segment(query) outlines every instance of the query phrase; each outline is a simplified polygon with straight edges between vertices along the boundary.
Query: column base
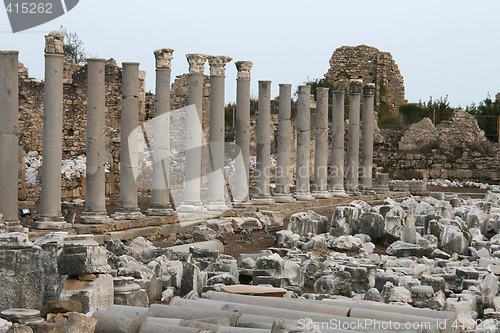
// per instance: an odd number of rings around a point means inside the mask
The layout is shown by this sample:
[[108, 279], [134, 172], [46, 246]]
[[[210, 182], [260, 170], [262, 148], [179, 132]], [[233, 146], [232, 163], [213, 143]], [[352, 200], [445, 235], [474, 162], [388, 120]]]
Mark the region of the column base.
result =
[[64, 218], [65, 217], [60, 216], [52, 217], [43, 217], [39, 216], [38, 218], [37, 216], [37, 221], [35, 222], [34, 229], [43, 230], [62, 230], [67, 229], [71, 227], [71, 224], [67, 223]]
[[314, 197], [312, 196], [310, 192], [297, 192], [293, 194], [293, 197], [298, 201], [309, 201], [314, 200]]
[[113, 221], [113, 219], [108, 216], [106, 212], [97, 212], [83, 211], [81, 215], [79, 221], [80, 223], [85, 224], [104, 224], [109, 223]]
[[228, 210], [231, 207], [228, 207], [224, 201], [214, 201], [210, 202], [207, 202], [206, 205], [206, 211], [209, 213], [220, 213]]
[[333, 197], [344, 197], [348, 196], [348, 195], [345, 190], [331, 190], [330, 192], [330, 196]]
[[277, 194], [275, 193], [272, 198], [277, 203], [288, 203], [297, 201], [292, 197], [291, 194]]
[[144, 215], [141, 213], [139, 208], [138, 207], [136, 208], [118, 208], [116, 212], [110, 216], [114, 219], [117, 220], [135, 220], [140, 218]]
[[270, 195], [262, 195], [260, 196], [256, 196], [252, 197], [251, 202], [254, 205], [270, 205], [275, 203], [273, 199]]
[[327, 191], [314, 191], [310, 194], [316, 199], [324, 199], [331, 198], [331, 193]]
[[239, 201], [233, 201], [232, 203], [232, 207], [235, 208], [249, 208], [253, 206], [252, 202], [250, 200], [246, 199], [245, 200]]
[[186, 201], [181, 203], [181, 205], [177, 207], [177, 213], [203, 213], [204, 209], [203, 205], [201, 201], [196, 201], [188, 202], [190, 201]]
[[149, 216], [171, 216], [175, 215], [175, 211], [172, 209], [170, 205], [166, 206], [155, 205], [151, 205], [146, 211], [145, 214]]
[[3, 225], [5, 233], [6, 232], [25, 232], [26, 227], [25, 229], [20, 223], [20, 221], [12, 221], [10, 222], [4, 221]]

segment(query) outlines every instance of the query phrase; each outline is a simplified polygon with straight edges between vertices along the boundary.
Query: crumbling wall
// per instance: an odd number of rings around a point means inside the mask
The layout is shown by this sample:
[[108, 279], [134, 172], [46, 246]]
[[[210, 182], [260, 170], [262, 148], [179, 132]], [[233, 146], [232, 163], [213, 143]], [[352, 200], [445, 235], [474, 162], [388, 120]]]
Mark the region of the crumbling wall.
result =
[[364, 83], [375, 83], [376, 87], [375, 102], [378, 106], [381, 101], [385, 102], [393, 112], [397, 112], [400, 105], [405, 102], [404, 80], [396, 63], [389, 52], [383, 52], [374, 47], [363, 45], [357, 46], [343, 46], [335, 50], [330, 60], [330, 68], [325, 75], [331, 82], [347, 90], [349, 78], [362, 78]]
[[409, 127], [400, 139], [395, 133], [387, 136], [385, 144], [376, 146], [375, 153], [375, 162], [378, 168], [391, 174], [391, 178], [400, 179], [424, 178], [467, 180], [473, 180], [483, 182], [496, 183], [500, 182], [500, 147], [488, 141], [473, 116], [461, 110], [456, 110], [450, 121], [443, 121], [436, 126], [427, 118]]

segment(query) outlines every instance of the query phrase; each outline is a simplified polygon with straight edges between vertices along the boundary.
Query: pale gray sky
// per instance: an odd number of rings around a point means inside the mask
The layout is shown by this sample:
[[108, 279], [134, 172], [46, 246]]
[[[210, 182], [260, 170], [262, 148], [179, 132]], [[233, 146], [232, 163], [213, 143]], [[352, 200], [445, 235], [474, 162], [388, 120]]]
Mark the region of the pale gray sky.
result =
[[391, 53], [405, 80], [406, 98], [411, 102], [447, 96], [452, 106], [462, 106], [483, 100], [489, 92], [493, 98], [500, 89], [500, 52], [498, 20], [500, 0], [422, 0], [416, 1], [394, 0], [318, 0], [314, 1], [282, 0], [141, 0], [80, 0], [79, 4], [67, 14], [43, 25], [24, 32], [12, 34], [5, 11], [0, 11], [0, 50], [20, 50], [20, 60], [29, 68], [31, 76], [43, 78], [43, 35], [63, 25], [68, 31], [77, 33], [84, 42], [86, 52], [105, 58], [114, 57], [118, 63], [136, 60], [147, 73], [148, 89], [154, 90], [154, 49], [165, 47], [174, 48], [173, 76], [187, 72], [186, 53], [200, 53], [231, 56], [234, 60], [227, 66], [226, 95], [227, 102], [235, 100], [235, 60], [250, 60], [254, 62], [252, 94], [257, 97], [257, 80], [273, 80], [272, 97], [278, 95], [278, 83], [290, 83], [296, 86], [310, 79], [323, 77], [329, 66], [329, 60], [334, 50], [340, 46], [366, 44]]

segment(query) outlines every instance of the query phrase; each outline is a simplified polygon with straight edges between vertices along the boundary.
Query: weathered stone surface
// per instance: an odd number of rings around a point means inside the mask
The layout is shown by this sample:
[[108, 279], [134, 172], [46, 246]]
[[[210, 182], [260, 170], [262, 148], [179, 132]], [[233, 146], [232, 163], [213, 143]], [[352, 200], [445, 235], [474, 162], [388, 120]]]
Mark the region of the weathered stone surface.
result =
[[294, 214], [290, 217], [289, 228], [293, 233], [303, 236], [309, 233], [313, 235], [324, 233], [328, 232], [328, 219], [324, 216], [318, 214], [311, 210], [306, 212], [302, 212]]
[[[347, 81], [351, 78], [361, 78], [365, 82], [371, 82], [376, 83], [376, 105], [383, 101], [392, 108], [396, 112], [399, 106], [405, 102], [404, 93], [404, 82], [398, 67], [390, 53], [380, 51], [373, 47], [365, 45], [360, 45], [356, 46], [343, 46], [335, 50], [330, 60], [330, 68], [328, 72], [325, 76], [332, 82], [334, 82], [342, 87], [347, 85]], [[381, 94], [382, 85], [385, 93]]]
[[113, 303], [113, 277], [108, 274], [99, 274], [95, 280], [91, 282], [83, 281], [76, 279], [69, 278], [65, 281], [63, 289], [60, 296], [60, 300], [66, 300], [80, 302], [83, 307], [83, 312], [94, 311], [98, 309], [105, 309], [110, 307]]
[[403, 136], [399, 142], [399, 149], [405, 151], [417, 150], [421, 149], [427, 145], [431, 144], [437, 140], [438, 134], [432, 122], [427, 116], [420, 121], [411, 125], [405, 132]]
[[42, 307], [45, 287], [44, 285], [45, 271], [43, 265], [43, 253], [41, 248], [32, 244], [28, 239], [28, 235], [20, 233], [4, 233], [0, 235], [0, 275], [2, 278], [2, 288], [3, 292], [0, 293], [0, 310], [4, 310], [10, 308], [28, 308], [37, 309]]
[[451, 255], [455, 253], [460, 254], [467, 254], [469, 245], [469, 243], [467, 239], [459, 228], [453, 225], [446, 225], [444, 229], [443, 234], [441, 240], [441, 247], [443, 251]]
[[359, 219], [359, 226], [357, 232], [369, 235], [372, 239], [378, 239], [382, 238], [385, 234], [385, 222], [384, 217], [380, 214], [372, 212], [363, 212]]
[[488, 202], [477, 202], [468, 213], [466, 223], [468, 228], [478, 228], [483, 235], [487, 233], [488, 229], [491, 212], [491, 208], [492, 204]]
[[110, 267], [107, 262], [108, 256], [105, 248], [98, 245], [98, 243], [93, 240], [92, 236], [84, 235], [80, 235], [78, 236], [72, 236], [68, 237], [64, 240], [62, 250], [57, 260], [58, 270], [60, 274], [77, 275], [91, 273], [109, 273]]
[[314, 285], [315, 293], [334, 295], [340, 295], [348, 297], [352, 297], [351, 280], [351, 273], [344, 271], [335, 271], [328, 275], [323, 276], [317, 279]]
[[93, 333], [96, 325], [97, 324], [97, 320], [79, 313], [73, 312], [69, 312], [64, 314], [58, 314], [50, 316], [47, 321], [49, 324], [52, 323], [60, 325], [64, 328], [63, 332], [82, 333]]
[[361, 213], [361, 209], [357, 207], [347, 206], [337, 206], [334, 210], [332, 217], [331, 224], [331, 234], [335, 236], [348, 235], [355, 233], [353, 226], [357, 226], [359, 217]]
[[54, 300], [56, 301], [51, 301], [46, 304], [41, 308], [40, 313], [41, 317], [45, 318], [49, 314], [63, 313], [72, 312], [76, 312], [80, 313], [83, 312], [83, 307], [81, 303], [77, 301], [65, 300]]
[[202, 226], [198, 226], [194, 227], [192, 232], [193, 238], [196, 242], [208, 241], [209, 240], [215, 239], [217, 235], [216, 231], [210, 228]]
[[397, 241], [393, 243], [386, 250], [387, 254], [399, 257], [417, 256], [422, 252], [422, 248], [420, 245], [408, 243], [401, 241]]

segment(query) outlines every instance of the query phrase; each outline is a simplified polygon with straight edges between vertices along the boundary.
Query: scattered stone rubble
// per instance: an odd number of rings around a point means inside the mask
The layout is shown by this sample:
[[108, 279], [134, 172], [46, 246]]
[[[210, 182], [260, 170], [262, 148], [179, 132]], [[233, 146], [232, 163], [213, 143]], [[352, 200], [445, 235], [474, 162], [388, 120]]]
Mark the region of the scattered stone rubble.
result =
[[[319, 332], [396, 331], [361, 327], [316, 327], [317, 323], [334, 321], [350, 323], [359, 319], [401, 323], [433, 322], [431, 329], [413, 328], [404, 332], [493, 332], [500, 310], [498, 278], [500, 271], [500, 237], [496, 234], [500, 227], [500, 191], [490, 191], [481, 199], [463, 199], [452, 194], [408, 197], [400, 202], [388, 198], [376, 206], [357, 199], [347, 205], [333, 207], [331, 219], [311, 211], [292, 214], [286, 230], [277, 230], [283, 227], [283, 216], [277, 212], [263, 211], [248, 213], [244, 216], [212, 219], [204, 226], [196, 226], [189, 235], [178, 238], [177, 246], [162, 249], [141, 236], [127, 245], [119, 240], [108, 241], [105, 247], [98, 245], [90, 235], [70, 236], [65, 232], [51, 233], [31, 244], [24, 233], [0, 233], [3, 276], [16, 276], [15, 281], [3, 281], [6, 289], [23, 290], [23, 295], [9, 294], [2, 302], [2, 332], [32, 332], [48, 332], [56, 326], [63, 332], [100, 332], [143, 332]], [[224, 235], [231, 233], [246, 234], [245, 241], [251, 241], [253, 230], [263, 229], [276, 234], [275, 247], [252, 254], [241, 254], [238, 259], [224, 254]], [[253, 297], [223, 293], [231, 285], [271, 286], [284, 294], [284, 298]], [[8, 283], [30, 285], [29, 290]], [[311, 325], [304, 325], [308, 317]]]

